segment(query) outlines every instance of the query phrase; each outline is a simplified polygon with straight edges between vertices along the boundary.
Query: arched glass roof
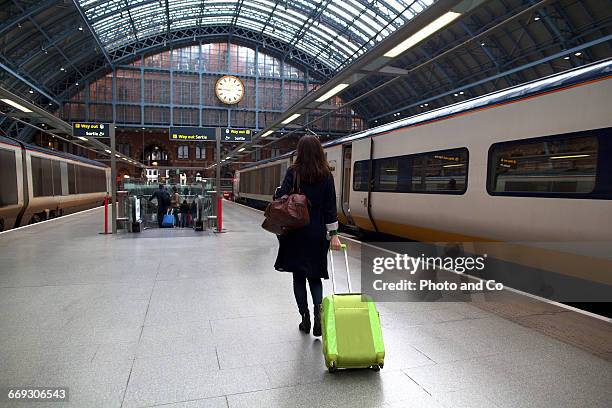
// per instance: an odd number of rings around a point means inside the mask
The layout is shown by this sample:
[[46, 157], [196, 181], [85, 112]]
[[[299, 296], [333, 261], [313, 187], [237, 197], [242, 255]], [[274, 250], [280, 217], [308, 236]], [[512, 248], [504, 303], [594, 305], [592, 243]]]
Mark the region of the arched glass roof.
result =
[[320, 60], [334, 70], [342, 67], [369, 49], [434, 2], [430, 0], [242, 0], [234, 1], [216, 0], [77, 0], [103, 46], [110, 51], [130, 43], [142, 41], [148, 37], [191, 27], [218, 26], [231, 26], [249, 29], [282, 41]]

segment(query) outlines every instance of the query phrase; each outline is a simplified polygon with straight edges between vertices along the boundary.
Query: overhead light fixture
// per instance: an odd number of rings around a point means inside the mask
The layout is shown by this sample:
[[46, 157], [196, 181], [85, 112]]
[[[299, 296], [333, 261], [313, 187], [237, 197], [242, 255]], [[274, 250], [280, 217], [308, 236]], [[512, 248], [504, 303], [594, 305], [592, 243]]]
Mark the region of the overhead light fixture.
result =
[[224, 159], [227, 160], [228, 160], [232, 157], [229, 156]]
[[270, 130], [264, 133], [259, 137], [264, 138], [272, 134], [273, 132], [274, 134], [274, 130]]
[[130, 161], [128, 159], [124, 157], [125, 158], [121, 158], [125, 161]]
[[445, 168], [458, 167], [464, 166], [464, 164], [449, 164], [448, 165], [444, 165], [441, 167]]
[[129, 179], [130, 177], [130, 176], [126, 174], [126, 175], [123, 176], [124, 179]]
[[159, 163], [155, 161], [153, 162], [152, 163], [153, 166], [157, 166], [158, 164]]
[[30, 89], [29, 92], [31, 94], [35, 93], [34, 92], [34, 91]]
[[238, 152], [241, 152], [245, 150], [245, 147], [241, 147], [243, 148], [238, 149]]
[[19, 110], [26, 113], [32, 113], [33, 111], [18, 103], [10, 99], [2, 98], [4, 99], [1, 99], [3, 102]]
[[336, 86], [329, 91], [324, 94], [315, 101], [317, 102], [323, 102], [335, 95], [349, 86], [351, 84], [345, 83], [341, 83]]
[[394, 58], [420, 42], [442, 28], [449, 24], [461, 15], [460, 13], [449, 11], [424, 27], [400, 43], [385, 54], [383, 55], [386, 57]]
[[573, 55], [577, 56], [581, 56], [583, 54], [581, 52], [577, 52]]
[[118, 158], [122, 157], [118, 154], [116, 154], [114, 155]]
[[61, 72], [65, 71], [65, 68], [64, 67], [60, 67], [60, 71], [63, 71]]
[[556, 159], [567, 159], [590, 157], [590, 154], [575, 154], [577, 155], [572, 155], [556, 156], [550, 157], [551, 160]]
[[77, 137], [81, 140], [85, 141], [89, 140], [85, 137], [81, 136]]
[[83, 31], [83, 27], [81, 26], [79, 26], [78, 29], [79, 31]]
[[112, 153], [111, 150], [105, 149], [105, 153], [106, 152], [110, 154]]
[[570, 58], [570, 56], [566, 56], [565, 55], [564, 60], [569, 60]]
[[534, 21], [539, 21], [540, 19], [539, 15], [538, 17], [537, 15], [534, 19]]
[[302, 115], [298, 113], [295, 113], [287, 118], [280, 123], [285, 124], [287, 124], [293, 121]]

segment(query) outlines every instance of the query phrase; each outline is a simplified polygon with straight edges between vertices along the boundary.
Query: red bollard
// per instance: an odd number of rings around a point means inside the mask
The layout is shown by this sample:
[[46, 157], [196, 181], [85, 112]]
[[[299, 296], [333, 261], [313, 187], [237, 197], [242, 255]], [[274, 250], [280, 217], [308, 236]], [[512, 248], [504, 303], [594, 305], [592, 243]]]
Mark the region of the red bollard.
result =
[[105, 196], [104, 205], [104, 234], [108, 234], [108, 208], [109, 200], [108, 196], [109, 195]]
[[218, 204], [217, 223], [217, 231], [220, 232], [222, 231], [222, 197], [223, 196], [219, 195], [217, 204]]

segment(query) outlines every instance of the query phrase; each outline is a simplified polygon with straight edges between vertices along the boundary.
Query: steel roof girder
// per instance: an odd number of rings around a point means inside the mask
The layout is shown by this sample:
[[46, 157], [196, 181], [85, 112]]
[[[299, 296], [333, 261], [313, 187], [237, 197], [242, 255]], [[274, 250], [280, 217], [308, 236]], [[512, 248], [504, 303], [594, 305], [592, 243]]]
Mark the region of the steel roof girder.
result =
[[[446, 92], [442, 94], [416, 102], [398, 109], [393, 112], [371, 118], [372, 120], [387, 116], [392, 113], [400, 111], [407, 108], [416, 106], [420, 104], [434, 101], [439, 98], [448, 96], [460, 91], [468, 89], [478, 84], [481, 84], [492, 81], [498, 78], [504, 77], [516, 72], [527, 69], [540, 64], [557, 59], [565, 55], [566, 51], [562, 51], [548, 56], [539, 60], [528, 63], [477, 81]], [[567, 52], [573, 52], [580, 51], [586, 48], [605, 42], [612, 41], [612, 34], [569, 49]]]
[[[42, 29], [42, 28], [36, 21], [32, 16], [27, 17], [38, 30], [47, 40], [47, 41], [51, 42], [51, 40], [45, 30]], [[58, 52], [75, 70], [75, 71], [79, 72], [79, 70], [65, 54], [59, 46], [55, 45], [54, 47]], [[13, 3], [24, 13], [24, 9], [18, 4], [17, 0], [13, 0]]]
[[19, 64], [19, 68], [23, 67], [29, 63], [35, 57], [55, 46], [57, 44], [61, 43], [75, 34], [74, 26], [70, 26], [59, 35], [51, 38], [51, 41], [44, 45], [36, 48], [32, 48], [30, 54], [23, 60]]
[[21, 7], [17, 7], [22, 11], [19, 15], [12, 19], [7, 21], [0, 26], [0, 36], [4, 35], [6, 31], [10, 30], [16, 25], [23, 21], [28, 19], [32, 16], [40, 13], [40, 12], [45, 10], [57, 3], [58, 0], [44, 0], [25, 10], [24, 11]]
[[22, 83], [26, 84], [29, 88], [34, 90], [48, 99], [57, 104], [59, 104], [56, 98], [47, 91], [33, 81], [27, 78], [18, 72], [13, 70], [9, 66], [4, 64], [5, 63], [0, 62], [0, 68], [6, 71], [11, 75], [21, 81]]

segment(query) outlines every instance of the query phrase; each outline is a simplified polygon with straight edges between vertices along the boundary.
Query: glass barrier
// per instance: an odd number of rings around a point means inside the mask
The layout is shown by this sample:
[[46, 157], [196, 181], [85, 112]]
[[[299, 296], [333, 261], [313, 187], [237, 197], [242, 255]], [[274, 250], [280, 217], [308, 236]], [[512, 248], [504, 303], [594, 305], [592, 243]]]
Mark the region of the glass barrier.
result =
[[[131, 183], [124, 183], [124, 190], [121, 195], [126, 198], [118, 200], [119, 212], [123, 217], [125, 226], [121, 227], [136, 233], [145, 229], [159, 228], [162, 213], [158, 212], [159, 206], [158, 200], [154, 193], [159, 189], [159, 185]], [[199, 183], [191, 185], [177, 187], [180, 198], [180, 206], [176, 209], [169, 209], [172, 214], [176, 213], [175, 222], [175, 227], [193, 228], [200, 230], [212, 227], [211, 221], [216, 215], [216, 192], [211, 190], [212, 186], [208, 184]], [[172, 194], [172, 186], [166, 186], [166, 190], [171, 197]]]

